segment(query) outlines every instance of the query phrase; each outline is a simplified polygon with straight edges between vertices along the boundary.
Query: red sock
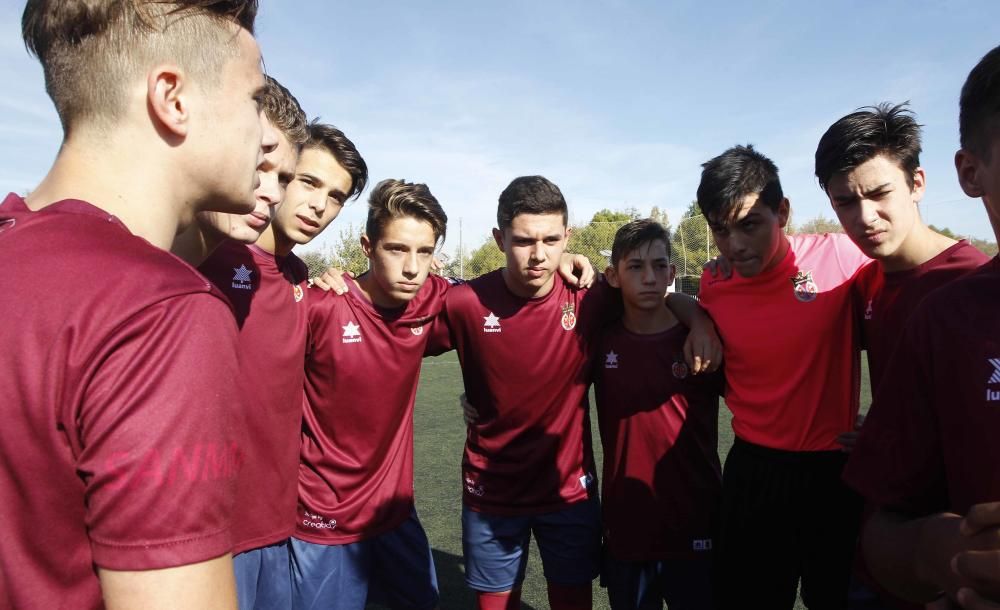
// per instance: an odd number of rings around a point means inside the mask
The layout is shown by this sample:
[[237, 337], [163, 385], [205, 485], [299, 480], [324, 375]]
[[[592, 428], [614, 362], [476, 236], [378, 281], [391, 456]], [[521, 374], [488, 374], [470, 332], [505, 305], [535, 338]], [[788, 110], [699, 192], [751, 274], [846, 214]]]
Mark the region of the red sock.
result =
[[477, 592], [478, 610], [518, 610], [520, 606], [521, 588], [510, 591], [502, 592]]
[[547, 582], [547, 590], [549, 603], [551, 610], [592, 610], [592, 587], [590, 583], [582, 585], [563, 585]]

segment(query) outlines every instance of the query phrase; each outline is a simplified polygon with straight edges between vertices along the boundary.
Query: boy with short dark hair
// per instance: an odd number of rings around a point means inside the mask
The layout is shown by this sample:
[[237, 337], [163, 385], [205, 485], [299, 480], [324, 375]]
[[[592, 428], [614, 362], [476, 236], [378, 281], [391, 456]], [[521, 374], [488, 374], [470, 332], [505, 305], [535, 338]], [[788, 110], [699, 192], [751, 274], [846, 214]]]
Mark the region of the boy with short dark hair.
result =
[[[920, 301], [932, 290], [968, 273], [989, 260], [966, 240], [956, 241], [933, 230], [920, 219], [919, 204], [925, 191], [926, 177], [920, 164], [921, 128], [905, 104], [883, 104], [862, 108], [836, 121], [821, 138], [816, 151], [816, 175], [847, 234], [864, 253], [874, 259], [874, 263], [862, 269], [854, 283], [856, 295], [855, 312], [861, 331], [861, 344], [866, 350], [873, 396], [878, 394], [884, 371], [909, 318]], [[859, 582], [852, 588], [852, 603], [866, 603], [873, 608], [879, 596], [886, 605], [899, 608], [903, 602], [874, 586], [860, 555], [857, 559]], [[857, 436], [853, 431], [841, 438], [849, 451]]]
[[624, 310], [621, 320], [604, 330], [593, 360], [596, 405], [604, 454], [602, 500], [604, 555], [602, 578], [613, 610], [662, 608], [712, 609], [710, 563], [721, 495], [721, 467], [718, 455], [718, 399], [721, 389], [721, 373], [692, 376], [682, 356], [687, 330], [662, 302], [674, 275], [668, 232], [658, 223], [649, 219], [633, 221], [621, 227], [615, 235], [606, 281], [620, 292]]
[[[447, 216], [426, 185], [385, 179], [371, 192], [366, 230], [360, 241], [371, 268], [352, 282], [345, 295], [309, 290], [309, 338], [305, 380], [305, 403], [298, 482], [298, 520], [291, 546], [294, 608], [311, 608], [334, 604], [338, 608], [362, 610], [370, 599], [379, 599], [394, 608], [432, 609], [438, 604], [437, 580], [429, 544], [415, 511], [413, 497], [413, 408], [420, 369], [430, 332], [424, 332], [442, 308], [449, 282], [428, 272], [438, 244], [445, 236]], [[373, 371], [378, 371], [379, 381], [373, 382]]]
[[[251, 34], [256, 2], [29, 1], [21, 21], [26, 46], [38, 56], [64, 131], [64, 141], [50, 172], [25, 200], [10, 194], [0, 213], [1, 292], [0, 409], [5, 424], [0, 430], [0, 455], [5, 466], [0, 475], [0, 600], [16, 608], [78, 607], [219, 608], [236, 604], [231, 559], [233, 486], [244, 445], [236, 419], [236, 328], [224, 297], [191, 267], [165, 251], [196, 213], [207, 210], [242, 213], [252, 209], [257, 167], [262, 153], [276, 144], [263, 130], [258, 102], [264, 85], [259, 50]], [[59, 282], [38, 282], [39, 273], [56, 268]]]
[[[942, 287], [926, 297], [914, 311], [887, 366], [868, 420], [863, 428], [844, 477], [880, 509], [866, 525], [861, 545], [872, 573], [891, 593], [920, 603], [946, 596], [967, 608], [990, 608], [1000, 597], [1000, 549], [995, 532], [1000, 522], [1000, 488], [992, 466], [1000, 457], [995, 437], [1000, 425], [996, 405], [1000, 398], [1000, 320], [995, 311], [1000, 292], [1000, 269], [996, 258], [977, 270]], [[961, 149], [954, 156], [959, 182], [969, 197], [981, 197], [996, 234], [1000, 233], [1000, 53], [1000, 46], [987, 53], [970, 73], [962, 89], [960, 120]]]
[[719, 279], [706, 270], [702, 278], [701, 302], [715, 322], [726, 349], [726, 403], [732, 413], [735, 441], [724, 466], [721, 526], [715, 553], [718, 561], [718, 602], [722, 608], [792, 608], [800, 579], [802, 599], [810, 609], [845, 607], [861, 500], [839, 480], [845, 459], [837, 437], [853, 429], [858, 408], [859, 354], [854, 336], [851, 279], [869, 260], [842, 234], [785, 236], [790, 204], [783, 194], [775, 163], [749, 146], [736, 146], [704, 164], [697, 199], [722, 255], [730, 261], [736, 275]]
[[[513, 180], [500, 195], [494, 239], [505, 254], [506, 266], [449, 291], [444, 314], [449, 333], [436, 344], [439, 349], [458, 349], [467, 397], [477, 414], [470, 425], [463, 461], [463, 544], [467, 584], [477, 592], [478, 606], [484, 610], [516, 607], [527, 564], [527, 546], [533, 534], [542, 556], [550, 606], [555, 610], [590, 608], [592, 604], [591, 582], [600, 569], [600, 511], [596, 495], [587, 398], [590, 350], [602, 324], [616, 313], [608, 289], [602, 285], [577, 290], [555, 272], [569, 237], [567, 203], [558, 187], [542, 176], [523, 176]], [[684, 316], [697, 314], [697, 304], [672, 298]], [[699, 368], [708, 351], [696, 347]]]

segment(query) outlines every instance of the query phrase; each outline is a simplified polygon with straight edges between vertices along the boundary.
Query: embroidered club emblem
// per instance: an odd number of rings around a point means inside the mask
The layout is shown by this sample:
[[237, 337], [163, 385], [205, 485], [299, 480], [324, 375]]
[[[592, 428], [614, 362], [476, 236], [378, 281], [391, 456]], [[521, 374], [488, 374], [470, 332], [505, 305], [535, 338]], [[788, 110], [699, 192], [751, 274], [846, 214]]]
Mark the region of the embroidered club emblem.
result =
[[818, 287], [813, 279], [811, 271], [800, 271], [792, 278], [790, 278], [793, 285], [793, 292], [796, 299], [801, 302], [811, 302], [815, 299], [819, 291]]
[[612, 350], [606, 354], [605, 367], [607, 369], [618, 369], [618, 354]]
[[304, 296], [304, 292], [300, 286], [296, 284], [293, 287], [293, 294], [295, 302], [300, 302]]
[[687, 377], [689, 373], [689, 369], [687, 365], [684, 361], [678, 360], [673, 363], [671, 369], [673, 376], [677, 379], [683, 379]]
[[572, 330], [576, 324], [576, 318], [573, 303], [566, 303], [562, 305], [562, 312], [561, 325], [564, 330]]

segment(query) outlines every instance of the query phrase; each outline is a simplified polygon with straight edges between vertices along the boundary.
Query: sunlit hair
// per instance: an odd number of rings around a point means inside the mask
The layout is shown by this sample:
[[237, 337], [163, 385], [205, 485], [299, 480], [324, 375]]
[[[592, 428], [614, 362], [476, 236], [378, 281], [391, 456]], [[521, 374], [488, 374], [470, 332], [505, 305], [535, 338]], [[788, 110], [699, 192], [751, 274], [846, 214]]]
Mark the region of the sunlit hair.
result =
[[991, 142], [1000, 135], [1000, 45], [987, 53], [970, 72], [962, 88], [960, 102], [960, 138], [962, 147], [989, 162], [991, 155]]
[[657, 221], [650, 219], [637, 219], [629, 222], [619, 228], [614, 237], [611, 256], [611, 263], [614, 267], [630, 253], [634, 251], [644, 244], [656, 241], [663, 241], [669, 258], [671, 254], [671, 246], [668, 231]]
[[703, 169], [697, 193], [697, 204], [709, 222], [722, 222], [734, 219], [741, 209], [744, 199], [751, 195], [759, 195], [759, 201], [776, 213], [784, 197], [776, 165], [768, 158], [755, 150], [753, 145], [735, 146], [702, 165]]
[[273, 77], [265, 75], [265, 86], [261, 99], [262, 108], [271, 124], [281, 131], [292, 146], [299, 150], [309, 138], [307, 118], [296, 98]]
[[826, 192], [830, 180], [836, 175], [848, 172], [879, 155], [884, 155], [896, 163], [903, 171], [909, 187], [913, 189], [913, 177], [920, 164], [919, 155], [921, 151], [921, 126], [916, 121], [906, 102], [896, 105], [886, 102], [873, 106], [863, 107], [835, 122], [821, 137], [815, 155], [815, 174], [822, 189]]
[[38, 57], [43, 67], [46, 89], [54, 103], [66, 136], [82, 118], [106, 127], [112, 125], [124, 113], [127, 85], [158, 62], [171, 61], [183, 68], [204, 87], [217, 86], [221, 69], [225, 62], [240, 53], [235, 37], [237, 25], [252, 32], [257, 10], [257, 0], [179, 0], [168, 2], [156, 0], [28, 0], [22, 18], [22, 36], [27, 49]]
[[447, 216], [437, 200], [425, 184], [413, 183], [395, 179], [387, 179], [377, 183], [369, 197], [369, 208], [366, 225], [366, 234], [373, 245], [381, 239], [385, 227], [391, 220], [404, 217], [410, 217], [429, 223], [433, 231], [436, 244], [445, 238], [447, 222]]
[[504, 190], [500, 195], [497, 216], [498, 229], [504, 230], [511, 226], [513, 219], [517, 216], [523, 214], [549, 214], [556, 213], [561, 214], [565, 226], [568, 220], [568, 211], [567, 204], [559, 188], [545, 177], [535, 175], [515, 178]]
[[368, 169], [366, 163], [352, 141], [340, 130], [332, 125], [321, 123], [316, 119], [307, 126], [308, 138], [302, 148], [323, 150], [333, 156], [337, 162], [351, 176], [351, 187], [346, 198], [358, 198], [368, 183]]

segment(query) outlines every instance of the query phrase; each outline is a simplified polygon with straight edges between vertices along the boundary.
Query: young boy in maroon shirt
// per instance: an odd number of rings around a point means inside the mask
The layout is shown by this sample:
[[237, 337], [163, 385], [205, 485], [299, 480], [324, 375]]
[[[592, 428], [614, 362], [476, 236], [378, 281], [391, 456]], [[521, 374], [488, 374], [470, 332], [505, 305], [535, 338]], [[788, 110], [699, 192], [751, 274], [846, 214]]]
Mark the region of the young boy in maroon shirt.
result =
[[[1000, 457], [995, 437], [1000, 424], [996, 403], [1000, 397], [1000, 320], [995, 311], [1000, 292], [1000, 269], [996, 258], [976, 271], [951, 282], [926, 297], [914, 311], [885, 370], [870, 415], [861, 432], [844, 477], [879, 509], [865, 527], [861, 543], [869, 568], [882, 586], [900, 597], [921, 603], [940, 598], [940, 606], [956, 601], [964, 608], [993, 608], [1000, 597], [1000, 548], [995, 531], [1000, 522], [1000, 483], [992, 466]], [[1000, 49], [990, 51], [970, 73], [962, 90], [960, 105], [961, 147], [954, 160], [961, 186], [968, 196], [982, 198], [995, 233], [1000, 234]]]
[[279, 132], [279, 146], [265, 156], [255, 211], [249, 215], [199, 214], [197, 224], [186, 236], [187, 254], [214, 250], [198, 268], [231, 300], [239, 327], [240, 387], [244, 395], [240, 411], [247, 429], [243, 468], [237, 481], [234, 534], [234, 564], [240, 609], [291, 607], [291, 587], [287, 540], [294, 529], [302, 402], [303, 366], [307, 330], [305, 292], [308, 269], [292, 252], [282, 257], [255, 244], [288, 192], [297, 204], [299, 187], [294, 185], [300, 148], [326, 150], [358, 161], [346, 164], [355, 168], [344, 191], [357, 194], [367, 181], [365, 166], [352, 143], [344, 137], [329, 143], [322, 136], [335, 128], [318, 124], [307, 124], [305, 114], [288, 90], [269, 77], [262, 103], [268, 120]]
[[636, 220], [617, 230], [606, 275], [609, 285], [619, 289], [624, 308], [622, 319], [604, 330], [593, 359], [596, 406], [604, 455], [602, 502], [604, 549], [602, 580], [614, 610], [661, 608], [712, 609], [710, 570], [712, 543], [721, 499], [721, 466], [718, 455], [718, 399], [721, 392], [721, 374], [691, 376], [682, 354], [687, 330], [663, 304], [663, 297], [674, 276], [667, 230], [653, 220]]
[[[926, 294], [984, 264], [989, 259], [966, 241], [957, 241], [934, 231], [922, 222], [918, 206], [925, 189], [926, 177], [919, 160], [921, 149], [920, 126], [905, 105], [884, 104], [863, 108], [836, 121], [821, 138], [816, 151], [816, 175], [846, 232], [860, 249], [876, 261], [863, 269], [855, 280], [855, 314], [861, 328], [861, 346], [867, 349], [872, 392], [877, 395], [885, 368], [911, 314]], [[850, 593], [852, 605], [906, 607], [906, 603], [875, 588], [859, 554], [857, 558], [857, 580]], [[858, 433], [852, 432], [841, 436], [848, 451]]]
[[[467, 397], [474, 410], [463, 460], [463, 543], [467, 584], [477, 592], [480, 609], [516, 607], [527, 563], [527, 545], [532, 534], [539, 544], [551, 607], [557, 610], [591, 607], [591, 582], [600, 569], [600, 511], [597, 503], [587, 397], [590, 347], [602, 324], [615, 314], [608, 288], [600, 283], [589, 289], [576, 289], [554, 273], [569, 237], [567, 205], [558, 187], [540, 175], [516, 178], [500, 195], [494, 238], [506, 257], [505, 267], [450, 290], [446, 303], [447, 336], [440, 338], [439, 349], [458, 349]], [[710, 359], [717, 367], [719, 359], [714, 331], [704, 330], [709, 340], [685, 342], [685, 353], [696, 353], [698, 370]], [[668, 300], [686, 316], [696, 314], [697, 305], [679, 298]]]
[[377, 185], [370, 196], [368, 217], [361, 243], [371, 269], [351, 282], [346, 294], [309, 290], [309, 341], [305, 380], [306, 396], [298, 480], [299, 503], [297, 525], [290, 545], [295, 608], [335, 607], [362, 610], [368, 601], [377, 599], [395, 608], [432, 609], [438, 602], [437, 580], [429, 543], [416, 514], [413, 501], [413, 408], [420, 368], [430, 333], [425, 331], [443, 307], [448, 281], [428, 273], [438, 244], [444, 237], [448, 217], [425, 185], [387, 179]]
[[[4, 607], [31, 608], [77, 607], [218, 608], [235, 605], [231, 559], [231, 501], [242, 441], [235, 419], [236, 327], [223, 297], [189, 266], [165, 251], [198, 211], [246, 212], [252, 209], [257, 167], [263, 153], [276, 143], [262, 128], [258, 99], [264, 84], [252, 28], [256, 5], [249, 2], [28, 2], [22, 22], [26, 46], [38, 55], [64, 130], [64, 141], [51, 171], [24, 202], [11, 194], [0, 221], [0, 255], [2, 272], [0, 354], [3, 427], [0, 431], [0, 538], [0, 599]], [[41, 269], [59, 269], [59, 282], [37, 282]]]

